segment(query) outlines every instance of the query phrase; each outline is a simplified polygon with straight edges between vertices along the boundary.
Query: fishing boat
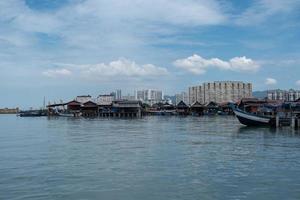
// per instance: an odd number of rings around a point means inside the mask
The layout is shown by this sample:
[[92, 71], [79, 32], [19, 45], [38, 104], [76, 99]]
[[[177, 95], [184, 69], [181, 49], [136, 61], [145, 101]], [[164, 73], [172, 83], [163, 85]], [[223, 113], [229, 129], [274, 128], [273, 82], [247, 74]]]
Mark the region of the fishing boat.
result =
[[74, 113], [62, 113], [58, 112], [57, 115], [63, 117], [74, 117], [75, 116]]
[[236, 107], [232, 107], [233, 111], [241, 124], [248, 126], [271, 126], [273, 121], [273, 117], [269, 116], [264, 116], [252, 113], [247, 112], [240, 109]]
[[176, 110], [160, 110], [156, 111], [148, 111], [147, 113], [151, 115], [161, 116], [168, 115], [168, 116], [171, 115], [176, 115], [176, 113], [177, 115]]
[[56, 116], [65, 117], [79, 117], [83, 114], [82, 113], [78, 111], [76, 112], [71, 112], [67, 110], [56, 110], [55, 113]]
[[18, 113], [18, 116], [23, 117], [38, 117], [47, 116], [47, 111], [43, 110], [28, 110], [26, 111], [22, 111]]

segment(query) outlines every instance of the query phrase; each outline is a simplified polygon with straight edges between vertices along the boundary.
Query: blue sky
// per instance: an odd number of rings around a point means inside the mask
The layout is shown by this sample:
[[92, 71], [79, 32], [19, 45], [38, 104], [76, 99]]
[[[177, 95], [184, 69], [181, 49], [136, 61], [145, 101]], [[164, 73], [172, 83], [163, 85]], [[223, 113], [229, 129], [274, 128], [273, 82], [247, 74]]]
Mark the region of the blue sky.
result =
[[241, 1], [229, 0], [155, 0], [149, 1], [131, 0], [10, 0], [0, 2], [0, 88], [1, 94], [0, 107], [9, 107], [20, 106], [24, 108], [41, 106], [44, 95], [48, 101], [68, 100], [77, 95], [87, 94], [96, 95], [109, 92], [121, 88], [124, 94], [131, 93], [136, 89], [147, 88], [162, 89], [167, 95], [187, 90], [188, 86], [196, 85], [205, 81], [224, 80], [239, 80], [253, 83], [254, 90], [300, 88], [300, 0], [245, 0]]

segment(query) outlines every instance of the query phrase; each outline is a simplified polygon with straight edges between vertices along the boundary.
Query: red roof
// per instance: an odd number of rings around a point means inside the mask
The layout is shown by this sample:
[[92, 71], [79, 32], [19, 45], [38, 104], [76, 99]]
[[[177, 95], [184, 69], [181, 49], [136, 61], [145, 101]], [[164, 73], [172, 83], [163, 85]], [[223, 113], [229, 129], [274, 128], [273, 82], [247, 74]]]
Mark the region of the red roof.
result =
[[88, 101], [84, 103], [83, 106], [86, 107], [95, 107], [99, 106], [95, 103], [91, 101]]
[[66, 104], [69, 106], [79, 106], [82, 104], [79, 102], [74, 100], [69, 102]]

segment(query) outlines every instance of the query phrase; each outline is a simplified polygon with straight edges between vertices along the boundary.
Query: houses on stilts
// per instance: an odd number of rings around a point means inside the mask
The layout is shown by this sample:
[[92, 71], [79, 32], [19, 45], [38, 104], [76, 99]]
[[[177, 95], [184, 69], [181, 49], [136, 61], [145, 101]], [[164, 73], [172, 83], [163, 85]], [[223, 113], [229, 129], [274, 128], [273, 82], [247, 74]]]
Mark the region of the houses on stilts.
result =
[[78, 96], [73, 100], [66, 103], [53, 104], [49, 104], [47, 107], [49, 116], [80, 117], [78, 116], [87, 117], [125, 117], [138, 118], [147, 115], [176, 115], [185, 116], [189, 115], [198, 116], [206, 115], [231, 114], [233, 113], [227, 105], [226, 103], [221, 105], [213, 102], [206, 104], [201, 104], [198, 102], [196, 102], [191, 105], [186, 104], [185, 102], [181, 101], [176, 105], [171, 104], [167, 102], [161, 102], [151, 105], [146, 104], [141, 101], [135, 100], [112, 100], [109, 96], [105, 95], [101, 95], [96, 99], [92, 100], [91, 96], [87, 95], [88, 96]]
[[[94, 100], [89, 96], [80, 96], [70, 102], [57, 104], [51, 104], [47, 106], [48, 110], [48, 116], [79, 117], [79, 116], [88, 118], [95, 117], [133, 118], [139, 118], [148, 115], [171, 115], [186, 116], [190, 115], [194, 116], [213, 115], [238, 115], [235, 111], [239, 111], [238, 114], [245, 116], [245, 114], [249, 116], [249, 119], [253, 118], [252, 116], [258, 117], [261, 116], [271, 118], [268, 122], [271, 126], [285, 126], [289, 125], [295, 127], [300, 127], [300, 99], [292, 102], [286, 102], [271, 100], [262, 100], [254, 98], [245, 98], [236, 103], [223, 103], [219, 104], [214, 102], [210, 102], [206, 104], [202, 104], [197, 101], [190, 105], [186, 104], [184, 101], [180, 101], [176, 106], [167, 102], [161, 102], [151, 105], [146, 104], [141, 101], [135, 100], [113, 100], [109, 97], [101, 94], [100, 101]], [[245, 122], [246, 119], [242, 119], [244, 124], [249, 123], [249, 120]], [[236, 107], [239, 110], [235, 110]]]
[[75, 100], [66, 103], [54, 104], [47, 106], [48, 110], [48, 115], [51, 116], [80, 117], [78, 116], [87, 117], [142, 117], [142, 107], [140, 101], [128, 101], [126, 100], [114, 101], [109, 104], [98, 104], [90, 100], [86, 102], [82, 103]]

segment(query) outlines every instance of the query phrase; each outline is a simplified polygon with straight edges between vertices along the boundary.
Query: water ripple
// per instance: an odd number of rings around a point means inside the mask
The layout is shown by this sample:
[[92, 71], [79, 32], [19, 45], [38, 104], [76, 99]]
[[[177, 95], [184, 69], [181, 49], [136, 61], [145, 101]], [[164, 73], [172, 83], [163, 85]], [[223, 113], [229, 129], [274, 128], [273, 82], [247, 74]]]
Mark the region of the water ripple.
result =
[[9, 116], [0, 116], [1, 131], [0, 136], [0, 199], [22, 200], [27, 199], [144, 199], [270, 199], [300, 199], [300, 136], [299, 132], [289, 129], [249, 128], [241, 126], [237, 120], [233, 117], [146, 117], [142, 119], [99, 119], [37, 118], [20, 118]]

